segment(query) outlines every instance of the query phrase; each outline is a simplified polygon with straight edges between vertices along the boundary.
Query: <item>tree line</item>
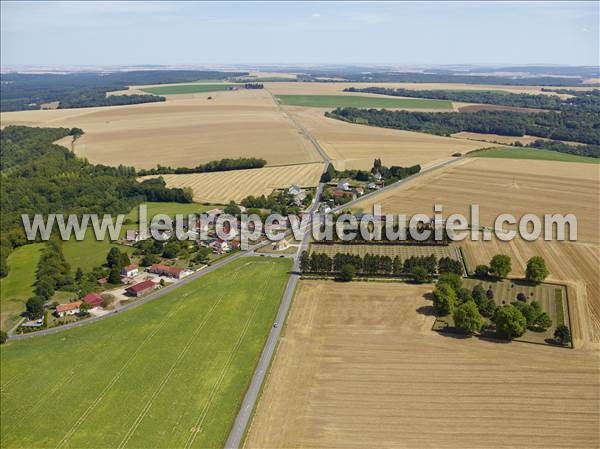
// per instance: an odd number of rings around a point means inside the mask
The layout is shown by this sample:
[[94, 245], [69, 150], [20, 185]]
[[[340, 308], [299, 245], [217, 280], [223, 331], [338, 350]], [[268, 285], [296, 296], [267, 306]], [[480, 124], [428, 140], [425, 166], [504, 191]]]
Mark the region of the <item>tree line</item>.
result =
[[346, 178], [364, 182], [373, 180], [377, 180], [374, 175], [379, 174], [381, 180], [385, 181], [389, 184], [408, 177], [420, 172], [422, 167], [418, 164], [409, 167], [395, 166], [388, 167], [383, 165], [380, 158], [376, 158], [370, 171], [357, 169], [337, 170], [331, 162], [328, 166], [326, 170], [321, 176], [321, 182], [329, 182], [334, 179]]
[[192, 202], [192, 192], [188, 189], [168, 189], [161, 178], [137, 182], [135, 168], [125, 166], [113, 167], [92, 164], [78, 157], [66, 148], [52, 143], [58, 139], [79, 133], [66, 128], [36, 128], [17, 126], [9, 126], [0, 131], [0, 152], [2, 182], [0, 186], [0, 207], [2, 211], [0, 222], [0, 276], [8, 274], [6, 259], [13, 248], [30, 243], [26, 238], [20, 214], [72, 214], [80, 216], [85, 213], [100, 215], [126, 213], [139, 203], [145, 201]]
[[443, 257], [438, 260], [435, 255], [425, 256], [411, 256], [403, 260], [398, 256], [393, 257], [382, 255], [375, 255], [367, 253], [363, 256], [355, 254], [337, 253], [332, 257], [327, 254], [314, 252], [310, 253], [304, 251], [300, 258], [300, 268], [303, 273], [330, 275], [343, 273], [348, 265], [352, 267], [355, 274], [360, 274], [366, 276], [375, 276], [379, 275], [390, 276], [410, 276], [418, 283], [429, 282], [437, 273], [455, 273], [459, 276], [463, 274], [463, 267], [461, 262], [448, 257]]
[[230, 72], [187, 70], [146, 70], [122, 72], [106, 73], [107, 72], [56, 74], [34, 74], [12, 73], [1, 74], [0, 93], [0, 112], [34, 109], [40, 109], [41, 104], [57, 101], [61, 102], [58, 108], [119, 105], [155, 101], [164, 101], [164, 97], [149, 95], [134, 95], [106, 96], [107, 92], [127, 89], [128, 85], [160, 84], [190, 82], [201, 80], [222, 80], [234, 76], [245, 76], [248, 72]]
[[521, 113], [509, 111], [490, 111], [438, 113], [349, 108], [337, 108], [326, 116], [350, 122], [388, 128], [423, 132], [446, 136], [463, 131], [521, 137], [526, 134], [547, 139], [572, 141], [588, 144], [586, 151], [596, 157], [600, 157], [600, 114], [594, 113], [570, 111], [529, 113]]
[[211, 161], [191, 168], [187, 167], [172, 168], [159, 165], [155, 168], [147, 169], [141, 169], [137, 171], [137, 176], [172, 174], [184, 174], [197, 173], [214, 172], [260, 168], [264, 167], [267, 163], [265, 159], [250, 157], [252, 158], [239, 158], [235, 159], [227, 158], [224, 159]]

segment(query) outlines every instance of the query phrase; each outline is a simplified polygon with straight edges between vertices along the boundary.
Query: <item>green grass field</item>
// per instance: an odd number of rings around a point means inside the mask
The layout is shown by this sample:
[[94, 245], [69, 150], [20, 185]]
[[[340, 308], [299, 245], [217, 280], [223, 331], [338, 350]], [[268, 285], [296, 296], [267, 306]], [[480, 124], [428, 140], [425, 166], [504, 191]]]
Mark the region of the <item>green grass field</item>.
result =
[[[92, 228], [88, 228], [84, 240], [79, 241], [72, 238], [71, 240], [63, 242], [62, 248], [64, 256], [71, 267], [73, 274], [79, 268], [86, 272], [97, 266], [106, 263], [106, 257], [111, 247], [116, 246], [122, 252], [132, 253], [134, 249], [128, 246], [111, 243], [108, 233], [106, 235], [104, 240], [100, 241], [96, 240]], [[124, 226], [123, 228], [135, 228], [135, 225]], [[126, 231], [123, 229], [122, 234]]]
[[[193, 213], [197, 214], [216, 208], [220, 208], [225, 206], [213, 205], [208, 205], [196, 203], [185, 203], [163, 202], [148, 202], [143, 204], [147, 205], [147, 216], [149, 219], [156, 214], [166, 214], [174, 218], [176, 214], [183, 214], [185, 215]], [[136, 206], [126, 215], [125, 219], [137, 223], [138, 221], [139, 208]]]
[[3, 448], [222, 448], [227, 437], [276, 314], [292, 262], [282, 259], [242, 258], [157, 300], [105, 320], [60, 333], [25, 341], [9, 342], [1, 347], [2, 401], [1, 406], [0, 443]]
[[600, 162], [600, 158], [581, 156], [565, 153], [540, 149], [522, 148], [492, 148], [494, 149], [478, 150], [469, 153], [468, 156], [473, 157], [500, 158], [523, 159], [548, 160], [554, 161], [573, 162], [599, 164]]
[[0, 329], [7, 330], [15, 323], [15, 319], [20, 313], [24, 311], [24, 304], [28, 298], [32, 296], [33, 287], [38, 262], [41, 252], [44, 247], [44, 243], [35, 243], [20, 247], [15, 250], [9, 255], [8, 260], [9, 271], [8, 275], [0, 280]]
[[448, 110], [452, 108], [452, 102], [448, 100], [420, 99], [406, 98], [383, 98], [362, 96], [344, 95], [275, 95], [280, 103], [284, 105], [328, 108], [343, 107], [372, 108], [405, 108], [438, 109], [446, 109]]
[[154, 87], [144, 88], [143, 91], [151, 94], [160, 95], [186, 94], [195, 93], [200, 93], [220, 91], [224, 91], [229, 90], [230, 87], [237, 85], [230, 83], [199, 83], [195, 84], [186, 84]]

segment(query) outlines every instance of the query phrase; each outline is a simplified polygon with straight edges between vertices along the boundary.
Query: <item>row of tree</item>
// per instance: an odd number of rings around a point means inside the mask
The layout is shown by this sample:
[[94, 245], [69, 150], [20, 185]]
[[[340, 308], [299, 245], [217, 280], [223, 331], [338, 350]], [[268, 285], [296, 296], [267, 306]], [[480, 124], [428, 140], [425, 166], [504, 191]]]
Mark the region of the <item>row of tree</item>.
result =
[[[526, 134], [546, 139], [572, 141], [590, 145], [600, 145], [600, 114], [593, 112], [584, 112], [576, 110], [553, 111], [534, 113], [524, 113], [508, 111], [493, 111], [483, 110], [475, 112], [453, 112], [441, 113], [398, 111], [350, 108], [338, 108], [325, 116], [343, 120], [354, 123], [368, 124], [373, 126], [423, 132], [445, 136], [464, 131], [480, 133], [488, 133], [509, 136], [522, 136]], [[593, 153], [600, 158], [600, 153]]]
[[415, 90], [399, 88], [371, 87], [361, 88], [350, 87], [343, 90], [350, 92], [360, 92], [393, 96], [434, 99], [471, 103], [478, 103], [527, 108], [560, 110], [569, 111], [573, 110], [600, 113], [600, 90], [596, 89], [589, 91], [560, 91], [561, 95], [568, 92], [569, 98], [563, 99], [557, 95], [550, 95], [511, 93], [502, 91], [482, 90]]
[[314, 252], [310, 254], [305, 250], [300, 256], [300, 268], [304, 273], [326, 274], [342, 273], [349, 266], [353, 267], [354, 273], [369, 276], [385, 275], [390, 276], [410, 276], [417, 282], [421, 283], [430, 281], [436, 273], [454, 273], [460, 276], [463, 272], [463, 267], [461, 262], [448, 257], [443, 257], [438, 260], [435, 255], [425, 256], [412, 256], [403, 260], [398, 256], [393, 257], [381, 255], [366, 254], [362, 256], [355, 254], [337, 253], [332, 257], [324, 253]]
[[[490, 277], [499, 278], [506, 278], [512, 270], [512, 263], [511, 258], [507, 255], [497, 254], [491, 259], [489, 265], [477, 265], [474, 271], [474, 275], [481, 279], [486, 279]], [[542, 282], [549, 274], [549, 271], [545, 263], [545, 260], [540, 256], [533, 256], [527, 261], [525, 269], [525, 276], [528, 281], [536, 283]]]
[[261, 168], [265, 166], [267, 161], [263, 159], [250, 157], [252, 158], [242, 158], [232, 159], [228, 158], [219, 160], [212, 161], [193, 167], [181, 167], [175, 168], [158, 165], [156, 168], [146, 169], [141, 169], [137, 171], [137, 176], [172, 174], [184, 174], [197, 173], [216, 172], [249, 169]]

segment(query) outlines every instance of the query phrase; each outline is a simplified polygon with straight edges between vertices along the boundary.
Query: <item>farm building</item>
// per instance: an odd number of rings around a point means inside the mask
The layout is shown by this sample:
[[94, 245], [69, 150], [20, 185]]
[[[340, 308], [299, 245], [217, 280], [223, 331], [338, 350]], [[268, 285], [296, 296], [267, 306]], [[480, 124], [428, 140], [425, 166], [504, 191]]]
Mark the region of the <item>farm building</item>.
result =
[[147, 280], [140, 283], [134, 285], [126, 289], [126, 293], [132, 296], [138, 297], [155, 289], [156, 285], [153, 281]]
[[138, 274], [139, 272], [138, 265], [136, 264], [131, 264], [127, 266], [126, 266], [121, 269], [121, 275], [129, 278], [134, 276]]
[[60, 304], [56, 306], [56, 315], [60, 317], [71, 316], [69, 315], [74, 315], [80, 312], [80, 307], [83, 302], [79, 300], [74, 302], [64, 304]]
[[152, 264], [148, 269], [149, 272], [162, 276], [173, 277], [171, 278], [179, 279], [184, 276], [184, 270], [181, 268], [172, 267], [164, 265], [158, 264]]
[[101, 307], [102, 301], [102, 297], [97, 293], [89, 293], [82, 298], [80, 299], [84, 302], [90, 305], [92, 308]]

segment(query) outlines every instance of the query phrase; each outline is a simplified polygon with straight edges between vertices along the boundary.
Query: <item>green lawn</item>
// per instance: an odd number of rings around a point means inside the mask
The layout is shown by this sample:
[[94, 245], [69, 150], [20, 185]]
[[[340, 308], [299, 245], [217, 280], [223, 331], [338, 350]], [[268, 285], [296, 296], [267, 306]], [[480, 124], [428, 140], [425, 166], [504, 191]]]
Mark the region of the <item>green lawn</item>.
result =
[[[73, 274], [79, 268], [86, 272], [97, 266], [106, 263], [106, 257], [111, 247], [116, 246], [121, 251], [131, 254], [135, 248], [128, 246], [112, 243], [107, 232], [104, 240], [100, 241], [96, 240], [92, 228], [88, 228], [84, 240], [79, 241], [72, 238], [71, 240], [63, 242], [62, 247], [64, 256], [71, 267]], [[135, 225], [124, 225], [122, 228], [135, 228]], [[124, 229], [122, 229], [122, 234], [124, 234]]]
[[210, 84], [206, 83], [199, 83], [197, 84], [186, 84], [166, 86], [152, 87], [144, 88], [143, 91], [151, 94], [160, 95], [184, 94], [199, 93], [229, 90], [230, 86], [234, 86], [237, 84], [221, 83], [214, 83]]
[[[149, 202], [144, 203], [147, 207], [147, 215], [148, 219], [157, 214], [166, 214], [174, 218], [176, 214], [182, 214], [186, 215], [192, 213], [198, 214], [215, 208], [225, 207], [224, 206], [214, 205], [208, 205], [196, 203], [185, 203], [163, 202]], [[137, 223], [138, 219], [139, 208], [136, 206], [126, 215], [125, 219]]]
[[408, 98], [383, 98], [363, 96], [345, 95], [277, 95], [276, 98], [284, 105], [328, 108], [343, 107], [372, 108], [411, 108], [434, 109], [452, 109], [452, 102], [448, 100], [420, 99]]
[[105, 320], [53, 335], [23, 341], [9, 342], [1, 347], [2, 396], [0, 430], [0, 443], [3, 448], [118, 448], [222, 448], [247, 388], [267, 335], [275, 318], [291, 265], [290, 260], [274, 259], [242, 258], [165, 296]]
[[468, 154], [468, 156], [473, 157], [500, 158], [523, 159], [550, 160], [554, 161], [573, 162], [599, 164], [600, 162], [600, 158], [581, 156], [565, 153], [540, 149], [524, 148], [492, 148], [494, 149], [478, 150], [474, 151]]
[[5, 331], [14, 324], [15, 317], [24, 311], [24, 304], [28, 298], [32, 296], [33, 286], [38, 262], [41, 252], [44, 247], [44, 243], [34, 243], [17, 248], [9, 255], [8, 260], [9, 271], [8, 275], [0, 280], [0, 327]]

